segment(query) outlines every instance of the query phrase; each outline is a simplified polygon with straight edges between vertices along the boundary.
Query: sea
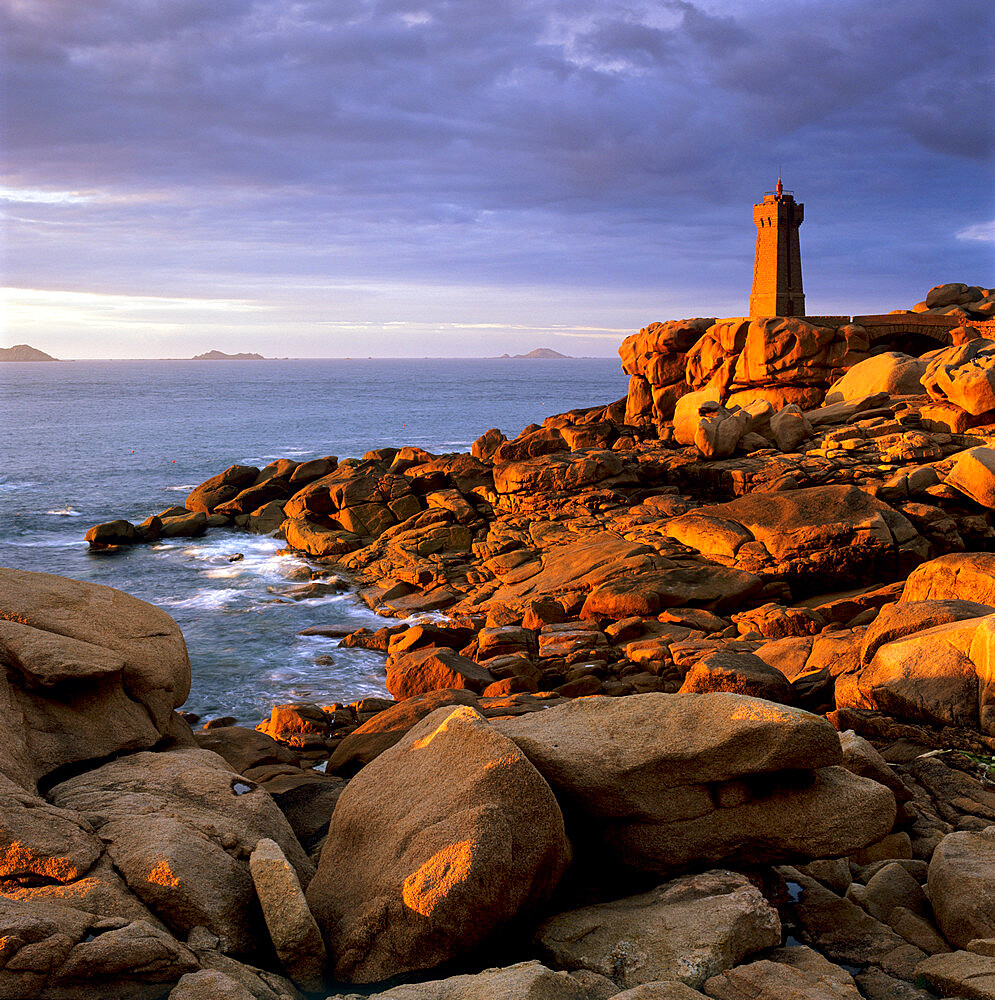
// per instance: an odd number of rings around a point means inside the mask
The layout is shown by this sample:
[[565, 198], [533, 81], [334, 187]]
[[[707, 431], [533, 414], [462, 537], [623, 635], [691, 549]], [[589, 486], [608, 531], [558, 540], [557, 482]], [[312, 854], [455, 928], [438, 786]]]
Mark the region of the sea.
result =
[[184, 709], [207, 719], [233, 715], [241, 724], [256, 725], [278, 703], [309, 700], [323, 705], [385, 695], [384, 657], [371, 651], [337, 648], [337, 639], [298, 635], [309, 626], [356, 629], [386, 624], [348, 590], [301, 597], [301, 583], [311, 577], [306, 559], [286, 551], [281, 539], [218, 528], [196, 539], [174, 539], [103, 553], [91, 552], [83, 537], [90, 525], [122, 517], [134, 522], [182, 501], [193, 487], [232, 464], [264, 465], [277, 458], [356, 457], [379, 447], [418, 446], [436, 454], [466, 451], [487, 428], [498, 427], [512, 438], [526, 425], [572, 408], [608, 403], [625, 395], [627, 380], [617, 359], [194, 361], [95, 361], [0, 364], [0, 566], [52, 573], [115, 587], [166, 610], [181, 626], [191, 658], [192, 688]]

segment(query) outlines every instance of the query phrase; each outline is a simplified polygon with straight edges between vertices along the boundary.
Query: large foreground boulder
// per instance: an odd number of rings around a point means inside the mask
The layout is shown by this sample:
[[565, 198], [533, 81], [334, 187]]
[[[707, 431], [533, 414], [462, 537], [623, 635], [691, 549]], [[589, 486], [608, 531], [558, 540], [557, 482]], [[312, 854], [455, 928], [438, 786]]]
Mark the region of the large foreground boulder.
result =
[[927, 361], [899, 352], [886, 352], [866, 359], [849, 368], [845, 374], [830, 386], [825, 399], [826, 405], [842, 401], [854, 401], [883, 392], [889, 395], [922, 395], [925, 391], [920, 381], [929, 366]]
[[338, 801], [316, 874], [306, 898], [324, 934], [336, 978], [352, 982], [375, 982], [400, 973], [433, 966], [471, 950], [521, 912], [545, 902], [556, 885], [571, 855], [559, 807], [548, 785], [518, 747], [469, 706], [435, 710], [352, 779]]
[[6, 668], [0, 686], [5, 736], [0, 752], [0, 772], [27, 788], [57, 768], [130, 750], [148, 748], [179, 729], [174, 711], [189, 694], [190, 666], [182, 634], [173, 619], [155, 607], [112, 588], [47, 574], [0, 568], [0, 657]]
[[547, 921], [537, 930], [537, 941], [558, 966], [569, 969], [587, 969], [615, 980], [623, 988], [656, 981], [669, 980], [696, 987], [754, 952], [780, 944], [781, 926], [777, 912], [742, 874], [717, 870], [676, 879], [644, 894], [561, 913]]
[[220, 938], [221, 950], [242, 953], [257, 951], [267, 939], [248, 864], [249, 855], [263, 837], [277, 842], [305, 885], [314, 871], [282, 813], [268, 794], [251, 781], [233, 772], [222, 758], [207, 750], [186, 749], [171, 752], [141, 753], [126, 756], [55, 785], [49, 795], [58, 808], [84, 815], [130, 889], [173, 931], [184, 935], [196, 926], [205, 927]]
[[848, 854], [889, 832], [896, 812], [894, 796], [886, 787], [841, 768], [842, 755], [837, 734], [826, 720], [797, 709], [733, 693], [653, 694], [617, 698], [582, 698], [541, 713], [493, 723], [495, 727], [515, 742], [546, 778], [572, 818], [571, 836], [595, 857], [646, 872], [669, 873], [695, 863], [730, 861], [767, 863], [793, 855], [813, 858]]

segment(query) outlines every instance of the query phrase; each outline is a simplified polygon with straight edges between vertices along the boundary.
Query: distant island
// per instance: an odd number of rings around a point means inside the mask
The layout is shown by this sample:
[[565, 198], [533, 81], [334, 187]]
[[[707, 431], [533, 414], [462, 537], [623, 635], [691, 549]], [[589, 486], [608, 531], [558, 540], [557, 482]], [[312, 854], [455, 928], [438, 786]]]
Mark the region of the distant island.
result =
[[573, 359], [571, 356], [565, 355], [555, 350], [547, 348], [538, 348], [528, 353], [512, 355], [506, 354], [501, 355], [498, 359], [540, 359], [544, 360]]
[[0, 348], [0, 362], [28, 362], [55, 361], [59, 360], [42, 351], [25, 344], [21, 344], [8, 348]]
[[266, 360], [263, 356], [257, 353], [243, 353], [229, 354], [216, 350], [212, 350], [205, 353], [194, 356], [193, 360], [262, 360]]

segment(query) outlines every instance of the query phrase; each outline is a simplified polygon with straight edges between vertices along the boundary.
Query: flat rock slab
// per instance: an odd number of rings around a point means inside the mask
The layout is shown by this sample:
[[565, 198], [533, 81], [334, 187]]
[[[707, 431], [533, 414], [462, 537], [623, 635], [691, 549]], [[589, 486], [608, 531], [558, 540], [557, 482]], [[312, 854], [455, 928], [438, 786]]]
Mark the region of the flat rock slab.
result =
[[507, 967], [486, 970], [476, 975], [464, 975], [416, 984], [405, 984], [373, 995], [343, 994], [329, 996], [326, 1000], [591, 1000], [592, 993], [563, 973], [556, 973], [536, 961], [529, 961]]
[[944, 996], [954, 996], [969, 1000], [995, 1000], [995, 957], [980, 955], [966, 950], [935, 955], [918, 964], [916, 974], [932, 989]]
[[625, 988], [660, 980], [674, 980], [695, 988], [754, 952], [779, 944], [781, 927], [777, 912], [744, 876], [721, 869], [673, 880], [648, 893], [562, 913], [545, 922], [538, 930], [535, 939], [556, 964], [569, 969], [587, 969], [609, 977]]
[[646, 812], [656, 789], [719, 782], [735, 777], [789, 769], [809, 769], [839, 764], [843, 760], [837, 733], [827, 721], [806, 711], [734, 693], [719, 692], [706, 694], [641, 694], [620, 699], [601, 697], [575, 700], [544, 712], [495, 723], [495, 727], [517, 743], [558, 791], [594, 815], [622, 817]]
[[667, 526], [667, 534], [697, 549], [706, 556], [735, 560], [738, 568], [802, 581], [816, 571], [825, 581], [862, 579], [871, 570], [895, 567], [899, 548], [923, 559], [929, 548], [909, 521], [889, 505], [852, 486], [832, 485], [781, 492], [744, 495], [730, 502], [705, 507], [673, 519]]

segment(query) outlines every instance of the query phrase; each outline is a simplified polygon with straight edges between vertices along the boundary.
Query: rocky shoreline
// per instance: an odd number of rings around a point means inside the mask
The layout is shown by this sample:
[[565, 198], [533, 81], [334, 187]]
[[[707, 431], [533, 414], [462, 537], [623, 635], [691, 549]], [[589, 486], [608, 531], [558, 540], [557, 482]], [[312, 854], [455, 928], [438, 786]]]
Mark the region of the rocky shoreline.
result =
[[257, 729], [182, 715], [191, 675], [181, 632], [165, 613], [114, 590], [46, 575], [0, 569], [0, 636], [7, 666], [3, 779], [0, 997], [241, 998], [384, 996], [393, 1000], [627, 1000], [995, 997], [995, 336], [989, 290], [945, 284], [910, 311], [882, 317], [678, 321], [648, 326], [619, 349], [631, 384], [624, 400], [548, 418], [511, 439], [492, 429], [466, 454], [432, 455], [414, 447], [226, 470], [140, 525], [110, 521], [86, 533], [99, 550], [230, 526], [279, 535], [313, 561], [315, 577], [345, 574], [371, 609], [403, 621], [345, 635], [340, 643], [383, 652], [390, 700], [278, 705]]

